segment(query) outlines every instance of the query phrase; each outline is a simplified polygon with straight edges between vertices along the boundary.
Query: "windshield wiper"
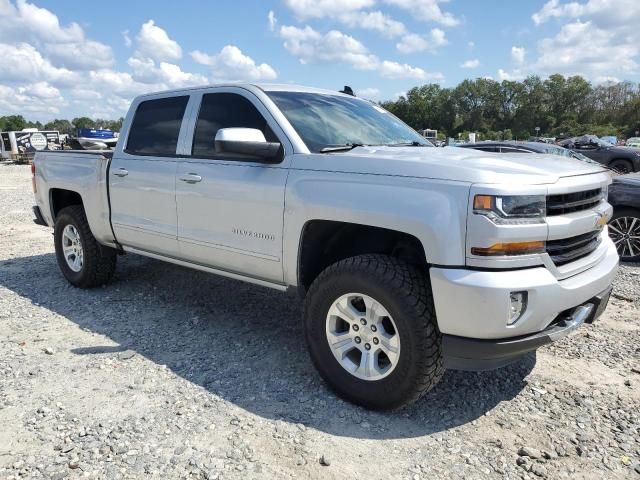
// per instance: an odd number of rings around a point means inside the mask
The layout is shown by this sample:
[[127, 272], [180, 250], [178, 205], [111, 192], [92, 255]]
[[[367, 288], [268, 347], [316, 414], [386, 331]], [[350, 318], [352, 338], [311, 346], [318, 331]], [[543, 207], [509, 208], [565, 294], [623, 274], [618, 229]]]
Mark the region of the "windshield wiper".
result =
[[424, 144], [417, 141], [412, 141], [410, 142], [404, 142], [396, 143], [386, 144], [386, 146], [414, 146], [416, 147], [421, 146], [423, 147], [428, 145]]
[[361, 143], [348, 143], [348, 144], [332, 146], [326, 146], [319, 150], [320, 153], [327, 153], [345, 151], [349, 151], [355, 148], [365, 146]]

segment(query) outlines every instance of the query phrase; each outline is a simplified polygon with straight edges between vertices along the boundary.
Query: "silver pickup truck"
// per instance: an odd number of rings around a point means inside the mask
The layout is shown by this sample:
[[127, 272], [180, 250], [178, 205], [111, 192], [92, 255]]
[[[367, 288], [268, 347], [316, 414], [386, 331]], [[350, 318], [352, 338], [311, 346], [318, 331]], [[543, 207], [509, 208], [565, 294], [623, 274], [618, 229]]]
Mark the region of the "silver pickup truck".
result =
[[316, 368], [336, 392], [352, 402], [371, 408], [395, 408], [414, 400], [438, 382], [445, 368], [480, 370], [503, 366], [593, 320], [605, 309], [619, 259], [606, 227], [612, 211], [606, 199], [611, 176], [599, 166], [546, 155], [493, 154], [454, 148], [434, 148], [424, 138], [377, 105], [349, 95], [304, 87], [234, 84], [180, 90], [140, 96], [133, 101], [114, 152], [45, 152], [36, 154], [33, 170], [37, 222], [53, 227], [58, 265], [70, 283], [83, 289], [105, 284], [112, 278], [119, 254], [134, 253], [284, 291], [295, 288], [304, 299], [304, 326], [307, 345]]

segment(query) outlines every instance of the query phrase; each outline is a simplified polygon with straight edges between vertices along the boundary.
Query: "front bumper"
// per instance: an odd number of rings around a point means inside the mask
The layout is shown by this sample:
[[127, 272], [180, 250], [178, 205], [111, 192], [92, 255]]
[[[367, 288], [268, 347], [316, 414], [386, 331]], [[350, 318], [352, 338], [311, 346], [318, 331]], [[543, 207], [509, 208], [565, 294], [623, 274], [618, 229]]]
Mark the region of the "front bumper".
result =
[[494, 340], [483, 340], [447, 335], [443, 335], [443, 352], [445, 367], [450, 369], [480, 371], [502, 367], [516, 360], [527, 353], [533, 351], [542, 346], [558, 340], [564, 337], [585, 323], [592, 323], [602, 314], [607, 305], [611, 291], [610, 288], [581, 305], [562, 313], [543, 331], [513, 338]]
[[[477, 341], [489, 341], [481, 348], [487, 351], [494, 350], [497, 354], [511, 342], [528, 339], [526, 344], [520, 343], [516, 350], [525, 345], [524, 353], [558, 337], [564, 328], [559, 323], [563, 316], [574, 313], [580, 318], [582, 310], [577, 308], [591, 303], [596, 309], [601, 302], [596, 300], [609, 290], [617, 271], [618, 257], [614, 243], [606, 236], [598, 250], [588, 258], [594, 262], [589, 268], [567, 278], [559, 278], [546, 267], [540, 267], [502, 271], [437, 268], [430, 268], [431, 283], [439, 330], [452, 346], [449, 356], [456, 357], [456, 351], [463, 351], [471, 346], [456, 348], [460, 342], [452, 338], [468, 339], [473, 344]], [[526, 291], [528, 295], [527, 309], [513, 325], [508, 325], [510, 310], [510, 292]], [[523, 351], [508, 352], [506, 356], [521, 355]], [[567, 332], [580, 325], [572, 322]]]

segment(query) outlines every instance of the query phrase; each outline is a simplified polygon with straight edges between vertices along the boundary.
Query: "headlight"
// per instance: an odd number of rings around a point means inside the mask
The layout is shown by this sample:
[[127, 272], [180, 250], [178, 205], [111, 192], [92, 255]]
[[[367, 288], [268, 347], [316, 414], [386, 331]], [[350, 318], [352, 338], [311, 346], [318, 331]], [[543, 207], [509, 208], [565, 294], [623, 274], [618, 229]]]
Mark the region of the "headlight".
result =
[[609, 185], [604, 185], [602, 188], [601, 192], [602, 198], [604, 201], [608, 201], [608, 193]]
[[544, 219], [546, 214], [546, 198], [541, 195], [527, 195], [520, 196], [514, 195], [504, 196], [482, 195], [474, 196], [473, 213], [485, 216], [498, 225], [507, 224], [521, 224], [544, 223]]

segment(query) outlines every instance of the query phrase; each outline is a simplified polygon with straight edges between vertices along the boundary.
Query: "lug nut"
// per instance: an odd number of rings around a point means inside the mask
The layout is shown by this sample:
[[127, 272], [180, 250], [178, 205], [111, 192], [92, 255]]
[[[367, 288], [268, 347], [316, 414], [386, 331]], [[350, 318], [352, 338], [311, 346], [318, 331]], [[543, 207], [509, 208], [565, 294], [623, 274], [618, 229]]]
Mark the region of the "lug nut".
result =
[[361, 338], [358, 336], [356, 336], [354, 340], [356, 344], [360, 344], [361, 342]]
[[363, 326], [367, 324], [366, 320], [363, 318], [361, 318], [360, 322]]
[[353, 330], [357, 332], [359, 330], [359, 326], [357, 325], [353, 325]]
[[374, 338], [373, 341], [374, 344], [377, 345], [379, 344], [379, 340], [376, 338]]
[[377, 330], [376, 326], [375, 325], [371, 325], [371, 328], [372, 332], [376, 332]]
[[371, 348], [371, 345], [368, 343], [365, 344], [365, 349], [368, 350], [372, 349]]

